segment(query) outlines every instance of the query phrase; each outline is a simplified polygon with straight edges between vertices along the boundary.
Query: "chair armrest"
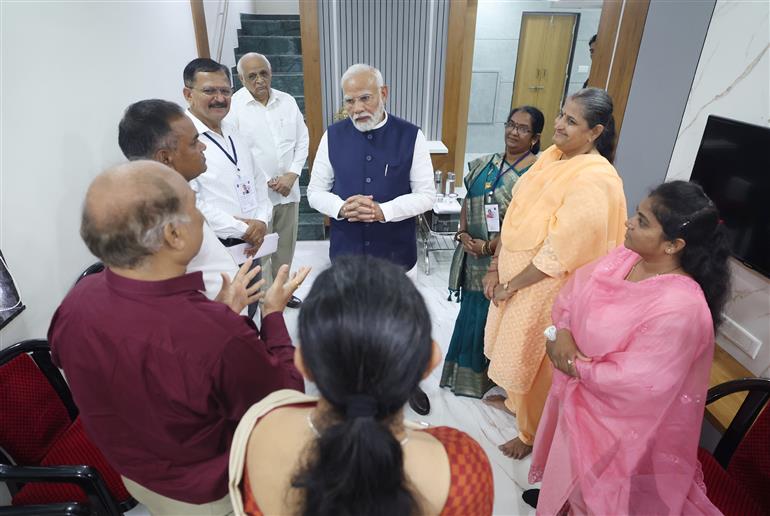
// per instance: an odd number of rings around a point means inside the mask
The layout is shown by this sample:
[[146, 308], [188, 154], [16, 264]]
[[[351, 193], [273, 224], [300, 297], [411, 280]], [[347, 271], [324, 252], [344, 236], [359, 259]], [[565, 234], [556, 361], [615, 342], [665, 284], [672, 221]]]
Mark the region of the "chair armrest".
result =
[[63, 483], [73, 483], [81, 487], [88, 497], [93, 507], [99, 507], [98, 514], [117, 515], [122, 514], [112, 497], [101, 476], [96, 469], [85, 465], [49, 466], [15, 466], [0, 464], [0, 481], [11, 481], [27, 483], [34, 482]]

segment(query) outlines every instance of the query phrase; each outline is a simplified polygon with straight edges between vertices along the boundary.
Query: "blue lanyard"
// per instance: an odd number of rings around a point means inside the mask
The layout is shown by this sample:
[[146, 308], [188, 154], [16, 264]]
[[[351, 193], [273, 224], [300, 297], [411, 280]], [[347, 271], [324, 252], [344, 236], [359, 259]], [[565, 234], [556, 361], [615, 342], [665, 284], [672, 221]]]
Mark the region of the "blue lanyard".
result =
[[511, 165], [509, 166], [507, 170], [503, 171], [503, 166], [506, 164], [504, 156], [501, 163], [498, 174], [496, 178], [490, 193], [493, 195], [501, 178], [507, 173], [514, 169], [520, 162], [530, 154], [530, 151], [528, 151], [525, 153]]
[[238, 168], [238, 161], [236, 149], [233, 142], [232, 138], [229, 136], [227, 137], [230, 142], [233, 154], [232, 156], [212, 137], [208, 133], [204, 133], [204, 137], [205, 136], [218, 147], [233, 164]]

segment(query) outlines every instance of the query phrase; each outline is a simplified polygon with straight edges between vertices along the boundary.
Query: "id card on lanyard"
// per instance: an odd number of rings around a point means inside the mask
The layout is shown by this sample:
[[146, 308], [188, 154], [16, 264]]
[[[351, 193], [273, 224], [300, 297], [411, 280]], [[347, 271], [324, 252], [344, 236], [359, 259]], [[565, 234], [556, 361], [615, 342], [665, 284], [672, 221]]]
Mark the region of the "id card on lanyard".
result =
[[228, 136], [232, 151], [232, 156], [208, 133], [203, 133], [211, 142], [215, 144], [236, 168], [236, 176], [234, 184], [235, 191], [242, 213], [246, 214], [257, 208], [258, 205], [254, 182], [252, 178], [244, 177], [240, 172], [238, 165], [238, 160], [237, 153], [232, 137]]
[[500, 232], [500, 216], [498, 203], [494, 202], [494, 193], [501, 178], [507, 173], [515, 169], [516, 165], [530, 154], [527, 152], [523, 155], [505, 171], [502, 170], [505, 163], [504, 158], [500, 166], [500, 170], [495, 180], [494, 184], [485, 183], [485, 200], [484, 209], [487, 231], [491, 233], [496, 233]]

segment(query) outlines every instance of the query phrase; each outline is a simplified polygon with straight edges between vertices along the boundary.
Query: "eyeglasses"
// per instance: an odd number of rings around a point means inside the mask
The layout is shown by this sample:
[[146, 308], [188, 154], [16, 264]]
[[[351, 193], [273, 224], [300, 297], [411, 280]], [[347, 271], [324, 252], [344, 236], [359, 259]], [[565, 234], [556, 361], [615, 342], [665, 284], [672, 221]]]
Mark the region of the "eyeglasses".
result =
[[198, 91], [207, 96], [212, 97], [216, 95], [220, 95], [228, 98], [232, 96], [234, 92], [231, 88], [202, 88], [204, 89], [190, 88]]
[[528, 126], [524, 125], [519, 125], [513, 122], [508, 122], [504, 124], [506, 128], [523, 135], [528, 134], [532, 131]]

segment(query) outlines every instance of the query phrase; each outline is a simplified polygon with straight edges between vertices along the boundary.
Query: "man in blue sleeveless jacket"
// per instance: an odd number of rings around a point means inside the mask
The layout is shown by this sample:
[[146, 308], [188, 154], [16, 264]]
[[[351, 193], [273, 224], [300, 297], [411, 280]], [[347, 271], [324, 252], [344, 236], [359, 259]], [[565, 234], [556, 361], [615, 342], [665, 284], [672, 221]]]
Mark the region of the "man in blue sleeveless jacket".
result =
[[[385, 111], [388, 89], [379, 70], [369, 65], [355, 63], [344, 73], [341, 80], [345, 107], [349, 118], [329, 126], [321, 140], [315, 158], [308, 190], [308, 204], [331, 219], [330, 246], [330, 260], [345, 255], [366, 254], [386, 259], [410, 271], [415, 268], [417, 258], [415, 217], [431, 209], [435, 193], [433, 182], [433, 169], [425, 136], [418, 127]], [[430, 411], [427, 396], [420, 390], [410, 401], [411, 408], [423, 415]]]

